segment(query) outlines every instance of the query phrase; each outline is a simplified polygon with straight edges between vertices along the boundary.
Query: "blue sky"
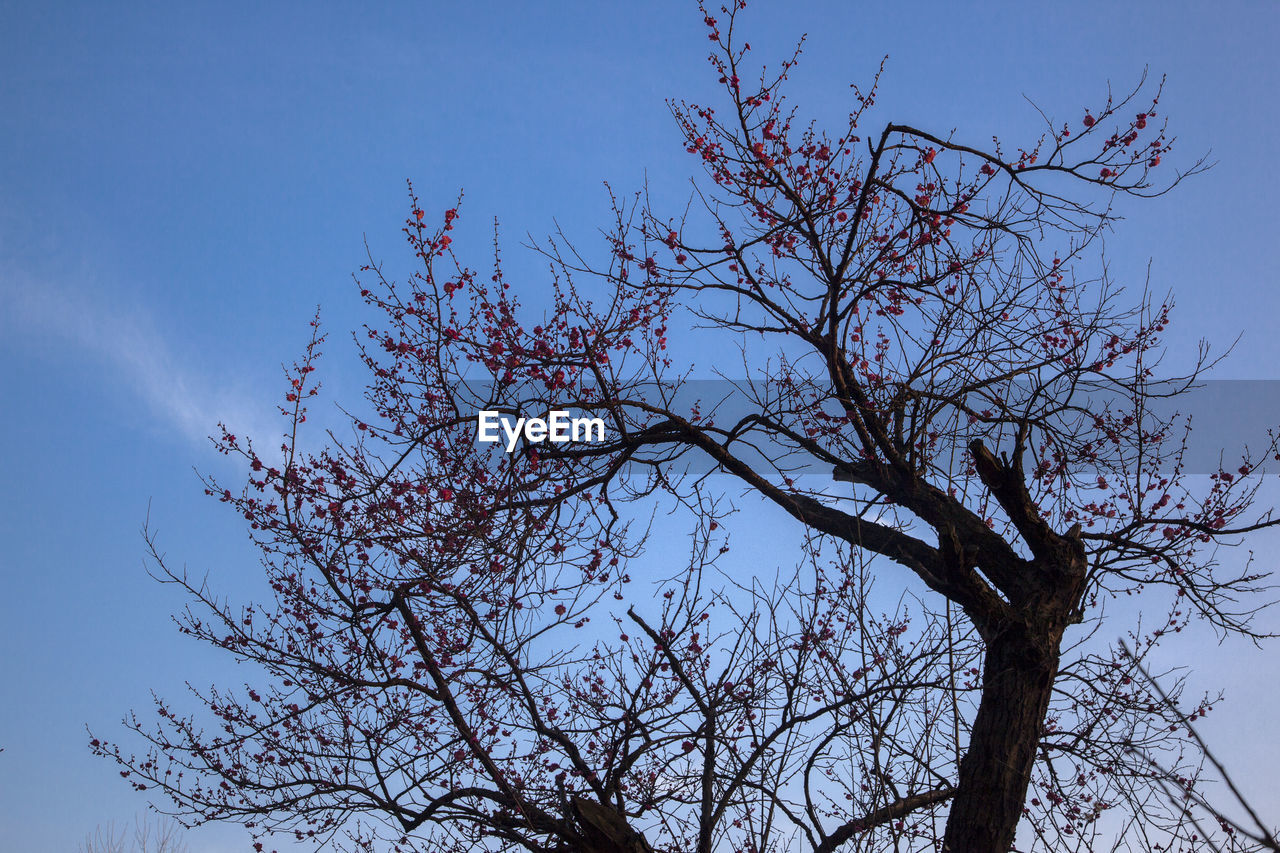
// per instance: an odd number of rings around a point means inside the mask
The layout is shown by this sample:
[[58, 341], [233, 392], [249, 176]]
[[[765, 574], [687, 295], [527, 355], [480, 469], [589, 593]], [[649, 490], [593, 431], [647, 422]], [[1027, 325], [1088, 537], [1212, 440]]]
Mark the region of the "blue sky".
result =
[[[405, 270], [399, 231], [410, 178], [429, 209], [443, 209], [465, 188], [460, 244], [478, 266], [485, 264], [491, 218], [501, 218], [509, 270], [533, 303], [546, 286], [537, 264], [515, 248], [521, 237], [560, 225], [587, 240], [608, 211], [602, 180], [628, 191], [647, 177], [657, 192], [679, 193], [696, 165], [683, 151], [663, 98], [706, 98], [712, 90], [700, 17], [689, 3], [414, 3], [356, 11], [337, 4], [0, 4], [0, 438], [5, 486], [0, 501], [0, 642], [0, 836], [11, 850], [68, 850], [99, 822], [129, 820], [144, 804], [86, 749], [85, 723], [110, 735], [126, 708], [146, 706], [150, 689], [174, 696], [185, 681], [237, 680], [235, 666], [178, 638], [167, 617], [182, 600], [146, 576], [139, 528], [148, 514], [169, 554], [236, 594], [256, 591], [256, 565], [236, 518], [203, 496], [193, 469], [234, 476], [204, 439], [222, 418], [247, 435], [271, 434], [280, 365], [299, 353], [317, 304], [334, 336], [325, 365], [331, 400], [359, 393], [346, 330], [363, 320], [350, 275], [364, 260], [363, 239], [394, 269]], [[1210, 151], [1216, 168], [1167, 197], [1134, 207], [1107, 245], [1117, 277], [1141, 277], [1150, 259], [1154, 288], [1177, 294], [1173, 348], [1243, 339], [1220, 377], [1280, 379], [1276, 153], [1280, 7], [1270, 3], [1049, 4], [757, 2], [745, 20], [758, 57], [776, 57], [802, 32], [811, 36], [791, 96], [814, 116], [839, 117], [850, 82], [865, 82], [888, 54], [878, 116], [986, 138], [1035, 128], [1024, 94], [1061, 119], [1102, 100], [1108, 79], [1123, 89], [1147, 68], [1170, 77], [1162, 105], [1180, 139], [1176, 164]], [[1278, 744], [1235, 736], [1267, 720], [1278, 653], [1191, 643], [1183, 654], [1215, 674], [1237, 700], [1207, 722], [1227, 753], [1253, 773], [1280, 763]], [[193, 850], [240, 849], [241, 832], [218, 829], [191, 834]]]

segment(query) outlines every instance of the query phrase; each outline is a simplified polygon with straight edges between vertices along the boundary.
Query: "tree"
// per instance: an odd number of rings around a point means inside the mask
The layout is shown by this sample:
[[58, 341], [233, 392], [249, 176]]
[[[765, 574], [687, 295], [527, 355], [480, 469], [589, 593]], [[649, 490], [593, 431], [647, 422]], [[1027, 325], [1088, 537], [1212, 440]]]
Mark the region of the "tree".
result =
[[[436, 219], [414, 198], [404, 231], [418, 268], [398, 283], [371, 256], [360, 292], [380, 320], [356, 336], [370, 376], [366, 414], [351, 413], [352, 436], [309, 451], [304, 424], [323, 336], [316, 330], [285, 394], [286, 437], [278, 459], [224, 429], [218, 445], [250, 468], [242, 490], [206, 480], [207, 491], [244, 515], [276, 599], [237, 608], [165, 560], [148, 534], [158, 571], [194, 597], [181, 630], [262, 667], [259, 683], [195, 694], [219, 722], [215, 731], [157, 699], [158, 722], [127, 721], [151, 746], [139, 756], [94, 738], [139, 789], [160, 788], [184, 814], [330, 842], [341, 832], [354, 848], [586, 850], [1010, 850], [1021, 822], [1033, 849], [1091, 849], [1104, 832], [1151, 850], [1206, 842], [1183, 808], [1161, 796], [1170, 771], [1195, 786], [1197, 746], [1185, 726], [1212, 707], [1207, 696], [1186, 716], [1136, 676], [1153, 646], [1195, 618], [1250, 638], [1263, 576], [1219, 564], [1215, 549], [1277, 522], [1252, 508], [1264, 462], [1280, 458], [1276, 440], [1201, 482], [1183, 469], [1187, 425], [1156, 405], [1186, 392], [1211, 363], [1206, 349], [1185, 377], [1156, 375], [1171, 302], [1129, 296], [1093, 264], [1117, 199], [1162, 194], [1187, 173], [1153, 182], [1172, 145], [1147, 82], [1068, 121], [1049, 121], [1033, 146], [980, 145], [898, 122], [866, 131], [876, 91], [856, 92], [848, 123], [828, 133], [799, 119], [782, 92], [799, 53], [751, 83], [736, 7], [703, 13], [727, 107], [671, 104], [687, 148], [707, 171], [682, 215], [668, 218], [644, 195], [616, 201], [603, 255], [556, 236], [535, 248], [551, 263], [553, 303], [536, 323], [521, 306], [496, 254], [488, 279], [466, 266], [452, 246], [457, 206]], [[794, 572], [769, 581], [729, 552], [727, 485], [797, 522], [804, 539]], [[604, 441], [557, 444], [526, 438], [513, 451], [475, 440], [479, 411], [526, 416], [572, 409], [607, 421]], [[705, 348], [735, 346], [746, 378], [733, 386], [737, 402], [689, 398], [688, 371], [666, 349], [677, 327]], [[631, 580], [647, 538], [635, 519], [655, 506], [680, 508], [692, 524], [688, 561], [664, 568], [658, 590]], [[1131, 650], [1098, 639], [1124, 630], [1103, 614], [1107, 599], [1135, 594], [1164, 615], [1153, 626], [1128, 625]], [[874, 581], [909, 590], [896, 606], [872, 590]]]
[[116, 830], [114, 823], [98, 827], [77, 847], [77, 853], [188, 853], [189, 848], [181, 839], [180, 827], [172, 821], [165, 819], [153, 823], [139, 818], [135, 820], [132, 844], [129, 843], [125, 829]]

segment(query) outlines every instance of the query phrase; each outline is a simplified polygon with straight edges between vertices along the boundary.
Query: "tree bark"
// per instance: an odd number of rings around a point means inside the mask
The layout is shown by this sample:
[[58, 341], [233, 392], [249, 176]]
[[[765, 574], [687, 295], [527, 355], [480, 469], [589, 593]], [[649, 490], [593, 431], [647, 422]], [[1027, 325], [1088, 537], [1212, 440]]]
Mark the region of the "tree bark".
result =
[[571, 800], [571, 807], [577, 819], [581, 836], [574, 853], [654, 853], [642, 834], [631, 828], [624, 817], [612, 808], [582, 797], [574, 796]]
[[1010, 619], [989, 638], [985, 655], [982, 693], [966, 754], [959, 765], [958, 784], [945, 831], [943, 850], [953, 853], [1009, 853], [1023, 809], [1034, 761], [1059, 664], [1060, 628]]

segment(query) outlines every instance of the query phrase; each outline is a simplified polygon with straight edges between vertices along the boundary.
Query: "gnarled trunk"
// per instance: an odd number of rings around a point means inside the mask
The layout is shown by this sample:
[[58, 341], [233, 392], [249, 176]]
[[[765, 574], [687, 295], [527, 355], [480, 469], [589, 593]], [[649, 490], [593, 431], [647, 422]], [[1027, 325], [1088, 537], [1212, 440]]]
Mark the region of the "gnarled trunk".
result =
[[1013, 620], [989, 638], [984, 663], [983, 688], [966, 755], [960, 763], [957, 789], [947, 821], [943, 849], [952, 853], [1009, 853], [1023, 811], [1026, 794], [1059, 662], [1060, 629], [1032, 629]]
[[642, 834], [633, 829], [622, 815], [610, 807], [582, 797], [574, 796], [571, 800], [572, 809], [576, 817], [581, 837], [576, 846], [575, 853], [654, 853]]

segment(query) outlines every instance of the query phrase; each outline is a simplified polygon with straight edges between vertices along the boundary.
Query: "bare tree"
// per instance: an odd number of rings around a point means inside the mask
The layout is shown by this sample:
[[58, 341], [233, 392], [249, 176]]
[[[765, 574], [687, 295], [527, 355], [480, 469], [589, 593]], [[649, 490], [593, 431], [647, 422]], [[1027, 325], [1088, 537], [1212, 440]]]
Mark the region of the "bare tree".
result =
[[188, 853], [189, 847], [181, 838], [182, 830], [176, 822], [165, 818], [155, 821], [145, 820], [140, 817], [135, 820], [132, 838], [124, 827], [117, 831], [114, 823], [97, 827], [77, 848], [78, 853]]
[[[1276, 441], [1201, 480], [1184, 467], [1187, 424], [1156, 409], [1190, 389], [1210, 358], [1182, 378], [1156, 375], [1171, 303], [1124, 292], [1097, 263], [1097, 237], [1112, 224], [1117, 200], [1163, 193], [1186, 173], [1152, 182], [1173, 143], [1156, 114], [1160, 88], [1142, 85], [1046, 127], [1034, 145], [978, 144], [892, 120], [869, 129], [876, 88], [856, 94], [849, 121], [829, 132], [801, 121], [782, 93], [795, 57], [751, 80], [736, 7], [705, 15], [724, 106], [671, 105], [688, 149], [707, 170], [680, 216], [665, 216], [645, 194], [617, 201], [602, 253], [577, 246], [561, 234], [535, 247], [551, 262], [551, 306], [536, 323], [520, 305], [495, 253], [492, 275], [478, 275], [454, 253], [455, 206], [438, 221], [413, 200], [405, 231], [418, 268], [400, 283], [370, 259], [361, 293], [380, 319], [357, 336], [370, 377], [366, 411], [351, 413], [352, 433], [310, 453], [303, 438], [320, 332], [290, 376], [280, 460], [225, 430], [218, 447], [245, 460], [250, 478], [241, 490], [207, 480], [207, 491], [242, 513], [262, 553], [275, 601], [235, 607], [151, 549], [161, 576], [193, 595], [181, 630], [262, 668], [255, 684], [194, 692], [216, 725], [157, 700], [158, 722], [127, 721], [152, 747], [140, 756], [94, 738], [93, 749], [120, 762], [138, 789], [160, 788], [184, 814], [365, 849], [646, 851], [927, 850], [1004, 853], [1023, 825], [1028, 849], [1175, 849], [1203, 838], [1180, 805], [1162, 796], [1170, 771], [1195, 788], [1198, 745], [1173, 705], [1151, 700], [1135, 678], [1153, 646], [1194, 618], [1250, 638], [1263, 577], [1218, 563], [1216, 550], [1277, 522], [1252, 506], [1264, 463], [1279, 457]], [[794, 570], [777, 574], [727, 544], [734, 500], [793, 519], [802, 542]], [[478, 412], [521, 417], [575, 410], [607, 422], [604, 440], [555, 444], [528, 430], [512, 446], [476, 442]], [[636, 519], [661, 506], [689, 519], [689, 558], [656, 570], [657, 587], [631, 583], [647, 536]], [[678, 329], [739, 379], [704, 400], [667, 347]], [[1107, 599], [1138, 594], [1148, 621], [1129, 627], [1130, 652], [1096, 639], [1122, 630], [1103, 610]], [[1159, 771], [1126, 759], [1136, 751], [1161, 762]]]

